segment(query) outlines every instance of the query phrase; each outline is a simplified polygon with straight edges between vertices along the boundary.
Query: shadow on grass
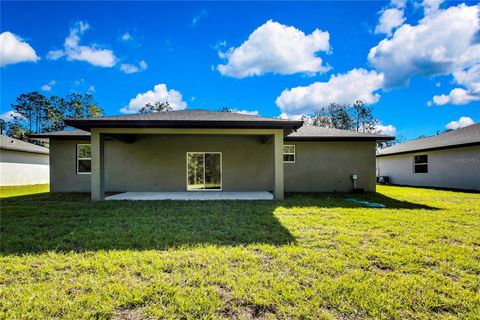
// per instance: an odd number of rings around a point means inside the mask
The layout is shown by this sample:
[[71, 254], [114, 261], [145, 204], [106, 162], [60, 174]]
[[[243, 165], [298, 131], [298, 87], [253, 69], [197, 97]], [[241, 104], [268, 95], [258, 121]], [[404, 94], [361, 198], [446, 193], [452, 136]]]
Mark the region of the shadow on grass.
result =
[[[282, 245], [295, 243], [295, 239], [286, 227], [281, 224], [273, 213], [279, 207], [304, 207], [311, 206], [335, 208], [354, 208], [359, 206], [344, 200], [349, 196], [342, 194], [300, 194], [290, 195], [283, 201], [108, 201], [91, 203], [89, 194], [42, 193], [33, 195], [5, 198], [1, 200], [1, 232], [0, 255], [34, 253], [50, 251], [128, 250], [163, 250], [177, 247], [195, 245], [241, 245], [258, 243], [263, 244]], [[390, 208], [415, 209], [436, 209], [411, 203], [399, 201], [377, 194], [353, 195], [363, 200], [379, 202]]]

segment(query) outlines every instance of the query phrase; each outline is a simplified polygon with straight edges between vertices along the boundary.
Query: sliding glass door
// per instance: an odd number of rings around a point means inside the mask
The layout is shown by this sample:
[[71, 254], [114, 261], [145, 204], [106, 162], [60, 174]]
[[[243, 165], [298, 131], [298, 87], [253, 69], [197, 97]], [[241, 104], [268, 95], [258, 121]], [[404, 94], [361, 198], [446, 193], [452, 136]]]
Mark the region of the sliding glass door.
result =
[[187, 152], [187, 190], [222, 190], [222, 176], [221, 153], [217, 152]]

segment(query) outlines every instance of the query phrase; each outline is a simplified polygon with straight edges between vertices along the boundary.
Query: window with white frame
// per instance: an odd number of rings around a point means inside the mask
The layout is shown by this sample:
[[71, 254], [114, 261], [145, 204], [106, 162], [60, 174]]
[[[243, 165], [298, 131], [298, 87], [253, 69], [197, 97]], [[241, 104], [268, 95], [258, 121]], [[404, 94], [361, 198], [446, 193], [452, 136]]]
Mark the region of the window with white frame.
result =
[[428, 173], [428, 155], [424, 154], [426, 155], [418, 155], [414, 156], [414, 173]]
[[77, 150], [76, 154], [77, 162], [77, 174], [90, 174], [91, 172], [91, 145], [89, 144], [77, 144]]
[[283, 148], [283, 155], [284, 163], [295, 163], [295, 145], [284, 145]]

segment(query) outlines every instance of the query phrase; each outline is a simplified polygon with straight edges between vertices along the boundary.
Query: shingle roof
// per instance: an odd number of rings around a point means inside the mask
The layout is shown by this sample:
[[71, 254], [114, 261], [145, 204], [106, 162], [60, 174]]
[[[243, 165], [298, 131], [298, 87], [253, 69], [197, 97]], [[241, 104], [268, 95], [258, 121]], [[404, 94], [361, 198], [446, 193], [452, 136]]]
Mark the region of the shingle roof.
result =
[[421, 138], [394, 145], [394, 146], [379, 150], [376, 156], [384, 156], [398, 154], [441, 149], [480, 144], [480, 123], [479, 123], [434, 136], [425, 138]]
[[44, 147], [40, 146], [3, 135], [0, 135], [0, 149], [19, 151], [25, 152], [45, 154], [49, 154], [49, 149]]
[[334, 128], [327, 128], [310, 125], [304, 125], [295, 132], [293, 132], [286, 137], [285, 140], [295, 141], [296, 140], [363, 140], [390, 140], [395, 139], [392, 137], [378, 134], [358, 132], [356, 131], [336, 129]]
[[175, 127], [184, 128], [207, 128], [209, 127], [224, 128], [287, 128], [292, 129], [300, 127], [303, 123], [300, 121], [295, 121], [236, 113], [191, 109], [193, 110], [181, 110], [165, 112], [156, 112], [150, 113], [113, 116], [107, 116], [95, 118], [77, 119], [64, 120], [66, 124], [73, 127], [89, 131], [93, 127], [156, 127], [171, 128]]

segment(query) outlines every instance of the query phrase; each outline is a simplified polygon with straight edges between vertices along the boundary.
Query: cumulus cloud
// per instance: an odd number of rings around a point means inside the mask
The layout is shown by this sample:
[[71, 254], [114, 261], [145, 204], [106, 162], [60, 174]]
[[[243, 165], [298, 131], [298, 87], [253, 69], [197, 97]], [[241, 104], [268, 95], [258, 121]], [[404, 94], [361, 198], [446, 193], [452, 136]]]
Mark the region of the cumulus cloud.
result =
[[132, 98], [127, 106], [120, 109], [120, 112], [129, 114], [132, 113], [137, 113], [145, 104], [150, 103], [155, 103], [156, 101], [163, 102], [168, 102], [174, 110], [181, 110], [187, 108], [187, 103], [182, 100], [182, 95], [180, 92], [173, 89], [168, 90], [166, 84], [155, 84], [154, 89], [146, 92], [137, 94], [136, 98]]
[[379, 19], [378, 25], [376, 27], [374, 31], [376, 34], [382, 33], [391, 36], [393, 30], [402, 25], [405, 21], [404, 13], [403, 9], [390, 8], [383, 11]]
[[6, 122], [9, 122], [15, 120], [15, 118], [19, 119], [23, 119], [23, 117], [18, 113], [12, 110], [5, 112], [2, 114], [0, 114], [0, 119]]
[[131, 64], [121, 64], [120, 66], [120, 70], [123, 72], [128, 74], [135, 73], [146, 70], [148, 67], [147, 63], [145, 61], [141, 60], [138, 65], [138, 66]]
[[450, 130], [456, 130], [456, 129], [471, 125], [475, 123], [472, 118], [468, 117], [460, 117], [458, 121], [452, 121], [448, 123], [445, 127]]
[[259, 76], [267, 73], [286, 74], [302, 73], [313, 74], [329, 71], [329, 67], [324, 65], [322, 59], [316, 55], [319, 51], [328, 52], [330, 49], [329, 38], [329, 33], [316, 29], [308, 36], [302, 31], [294, 27], [284, 25], [270, 20], [256, 29], [243, 44], [236, 48], [232, 47], [226, 52], [219, 52], [220, 58], [227, 60], [225, 64], [221, 64], [217, 66], [218, 71], [223, 75], [236, 78], [242, 78], [250, 76]]
[[390, 136], [396, 136], [397, 132], [397, 130], [395, 126], [391, 125], [382, 125], [381, 123], [377, 125], [376, 124], [375, 129], [378, 133]]
[[56, 60], [64, 56], [66, 56], [68, 60], [75, 61], [82, 61], [87, 62], [95, 66], [104, 67], [112, 67], [116, 65], [117, 59], [112, 50], [100, 48], [98, 45], [93, 44], [88, 46], [80, 45], [81, 36], [90, 28], [88, 22], [78, 21], [70, 30], [69, 36], [64, 41], [64, 50], [52, 50], [47, 55], [48, 59]]
[[435, 95], [433, 98], [433, 103], [437, 105], [453, 104], [456, 105], [463, 105], [467, 104], [471, 102], [480, 100], [480, 96], [474, 95], [468, 91], [462, 88], [456, 88], [451, 90], [449, 94]]
[[332, 75], [328, 82], [316, 82], [308, 86], [289, 89], [284, 90], [275, 102], [282, 112], [289, 114], [310, 114], [331, 103], [350, 104], [358, 100], [360, 100], [367, 104], [377, 103], [381, 96], [375, 92], [383, 86], [383, 75], [373, 71], [368, 71], [364, 69], [354, 69], [345, 74]]
[[41, 85], [41, 89], [44, 91], [48, 91], [47, 92], [51, 91], [53, 87], [56, 83], [56, 81], [54, 80], [52, 80], [50, 81], [46, 84], [42, 86]]
[[479, 5], [468, 6], [463, 4], [439, 11], [434, 15], [430, 14], [421, 19], [416, 26], [405, 24], [396, 30], [392, 37], [383, 40], [369, 51], [368, 59], [371, 65], [379, 72], [384, 73], [386, 89], [407, 85], [411, 77], [416, 75], [431, 76], [450, 74], [471, 67], [480, 60], [480, 43], [477, 36], [480, 32], [479, 11]]
[[26, 42], [24, 41], [18, 36], [10, 32], [7, 31], [0, 34], [0, 67], [3, 67], [7, 65], [14, 64], [22, 62], [36, 62], [41, 59], [36, 55], [35, 50]]
[[440, 8], [440, 5], [445, 1], [443, 0], [423, 0], [422, 5], [424, 9], [424, 14], [425, 16], [434, 15], [438, 13]]

